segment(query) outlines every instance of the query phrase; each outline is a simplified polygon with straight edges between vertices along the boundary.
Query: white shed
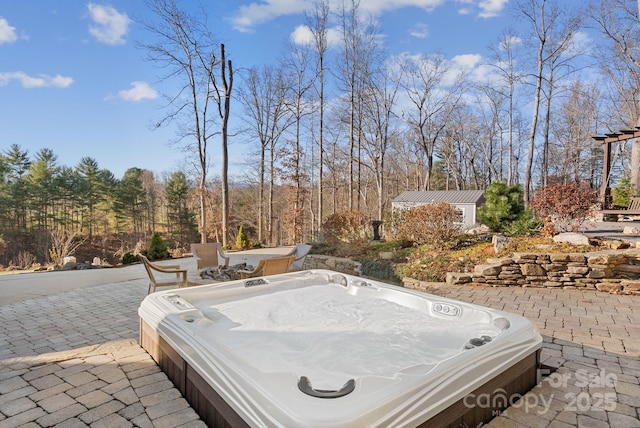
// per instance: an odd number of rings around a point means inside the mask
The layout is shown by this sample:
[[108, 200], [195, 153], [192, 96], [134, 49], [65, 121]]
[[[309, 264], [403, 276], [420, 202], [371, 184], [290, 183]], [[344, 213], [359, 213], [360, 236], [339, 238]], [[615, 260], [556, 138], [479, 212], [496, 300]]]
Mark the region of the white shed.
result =
[[392, 211], [405, 210], [411, 209], [415, 207], [431, 203], [438, 203], [445, 202], [455, 206], [462, 212], [464, 228], [469, 228], [474, 226], [477, 222], [476, 217], [477, 208], [485, 202], [483, 190], [463, 190], [459, 191], [404, 191], [392, 200]]

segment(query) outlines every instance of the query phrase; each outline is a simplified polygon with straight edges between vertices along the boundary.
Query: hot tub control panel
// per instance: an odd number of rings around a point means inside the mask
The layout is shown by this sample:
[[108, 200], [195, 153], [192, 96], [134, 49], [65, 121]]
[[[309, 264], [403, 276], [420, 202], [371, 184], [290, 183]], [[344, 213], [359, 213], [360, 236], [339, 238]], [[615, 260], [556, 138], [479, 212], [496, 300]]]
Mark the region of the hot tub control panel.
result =
[[433, 312], [444, 315], [449, 316], [455, 317], [456, 316], [460, 316], [461, 312], [461, 308], [452, 304], [436, 302], [433, 306]]

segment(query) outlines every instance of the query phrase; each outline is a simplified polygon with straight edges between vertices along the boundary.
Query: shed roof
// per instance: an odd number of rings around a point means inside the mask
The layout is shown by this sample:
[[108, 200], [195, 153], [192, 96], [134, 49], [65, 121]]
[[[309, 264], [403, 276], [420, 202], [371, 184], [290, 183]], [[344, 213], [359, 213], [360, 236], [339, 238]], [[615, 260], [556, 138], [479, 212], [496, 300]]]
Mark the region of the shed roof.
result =
[[463, 190], [459, 191], [405, 191], [399, 194], [392, 202], [426, 203], [431, 203], [446, 202], [452, 204], [480, 204], [484, 202], [484, 190]]

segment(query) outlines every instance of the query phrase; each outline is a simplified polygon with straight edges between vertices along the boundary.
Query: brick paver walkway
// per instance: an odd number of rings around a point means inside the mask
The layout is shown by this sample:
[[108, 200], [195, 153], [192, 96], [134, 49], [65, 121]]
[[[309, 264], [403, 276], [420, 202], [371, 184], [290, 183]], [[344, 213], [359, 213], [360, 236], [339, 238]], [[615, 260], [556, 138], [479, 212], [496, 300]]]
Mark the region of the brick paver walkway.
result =
[[638, 428], [640, 424], [640, 296], [613, 295], [589, 290], [557, 290], [541, 288], [449, 286], [439, 285], [427, 290], [433, 293], [522, 315], [534, 323], [543, 337], [542, 363], [557, 370], [486, 427], [547, 427], [552, 428], [589, 427]]
[[0, 412], [0, 428], [17, 427], [166, 427], [204, 427], [198, 416], [151, 358], [138, 344], [138, 323], [137, 308], [147, 292], [147, 280], [139, 280], [122, 283], [95, 286], [7, 305], [0, 307]]
[[[201, 421], [144, 350], [138, 346], [138, 305], [146, 294], [146, 280], [95, 286], [0, 306], [0, 427], [153, 427], [203, 427]], [[539, 385], [488, 425], [492, 427], [640, 427], [640, 297], [611, 295], [592, 291], [478, 287], [437, 285], [427, 291], [523, 315], [533, 321], [544, 338], [543, 363], [557, 369]]]

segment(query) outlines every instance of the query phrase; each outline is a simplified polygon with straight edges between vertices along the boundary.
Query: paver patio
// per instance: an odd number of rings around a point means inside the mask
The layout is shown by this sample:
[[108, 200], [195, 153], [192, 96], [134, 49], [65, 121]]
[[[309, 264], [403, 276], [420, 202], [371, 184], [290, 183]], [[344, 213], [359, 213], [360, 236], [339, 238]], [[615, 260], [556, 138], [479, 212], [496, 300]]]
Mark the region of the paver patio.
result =
[[[137, 309], [147, 290], [147, 280], [136, 280], [121, 283], [93, 286], [0, 306], [0, 427], [88, 426], [97, 427], [151, 427], [204, 426], [196, 414], [144, 350], [138, 346], [138, 320]], [[443, 284], [430, 287], [428, 292], [523, 315], [534, 323], [544, 338], [542, 362], [558, 370], [487, 425], [491, 427], [640, 427], [640, 296], [621, 296], [586, 290], [557, 290], [537, 288], [449, 286]]]

